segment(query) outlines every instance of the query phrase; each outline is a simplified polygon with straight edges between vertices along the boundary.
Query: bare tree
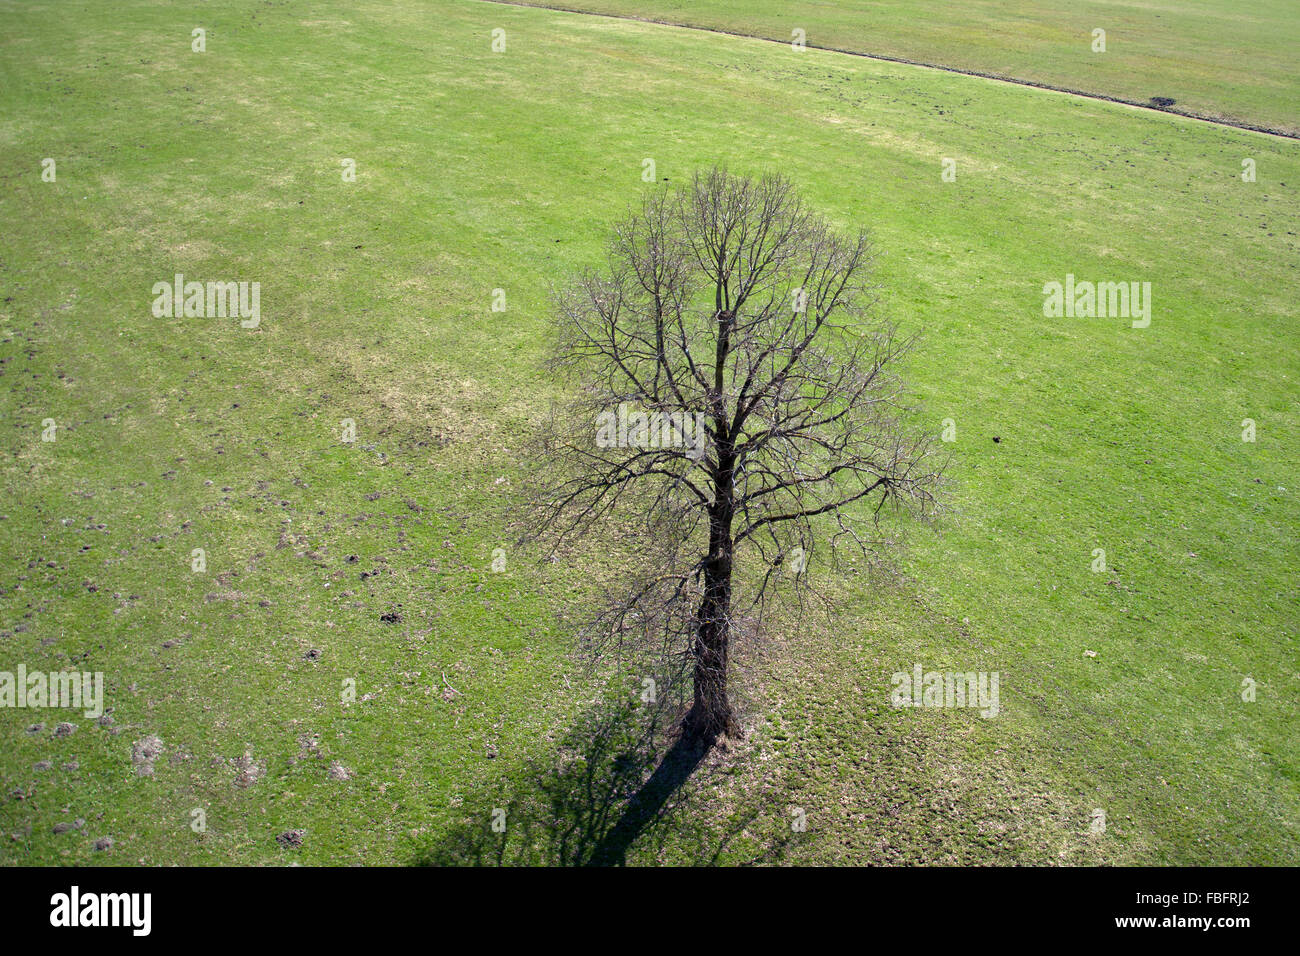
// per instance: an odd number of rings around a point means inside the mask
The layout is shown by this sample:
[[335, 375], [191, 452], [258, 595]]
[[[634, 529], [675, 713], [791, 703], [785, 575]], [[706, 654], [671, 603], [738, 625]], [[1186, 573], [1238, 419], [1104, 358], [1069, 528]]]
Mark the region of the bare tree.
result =
[[[652, 647], [676, 660], [692, 679], [693, 702], [683, 732], [705, 743], [739, 732], [728, 694], [728, 664], [737, 629], [737, 582], [748, 590], [746, 613], [763, 607], [774, 584], [806, 582], [806, 564], [821, 531], [831, 553], [844, 543], [869, 552], [879, 544], [878, 519], [887, 503], [921, 515], [929, 513], [937, 478], [928, 438], [911, 430], [893, 365], [908, 346], [874, 310], [866, 279], [872, 254], [866, 236], [842, 238], [804, 205], [788, 181], [776, 175], [752, 180], [717, 169], [697, 174], [688, 188], [648, 192], [638, 211], [616, 228], [605, 271], [585, 273], [557, 297], [558, 333], [554, 367], [565, 372], [574, 398], [556, 409], [544, 440], [538, 531], [557, 543], [589, 531], [618, 509], [644, 518], [643, 576], [627, 596], [599, 615], [592, 630], [600, 645]], [[737, 575], [737, 559], [751, 552], [752, 573]]]

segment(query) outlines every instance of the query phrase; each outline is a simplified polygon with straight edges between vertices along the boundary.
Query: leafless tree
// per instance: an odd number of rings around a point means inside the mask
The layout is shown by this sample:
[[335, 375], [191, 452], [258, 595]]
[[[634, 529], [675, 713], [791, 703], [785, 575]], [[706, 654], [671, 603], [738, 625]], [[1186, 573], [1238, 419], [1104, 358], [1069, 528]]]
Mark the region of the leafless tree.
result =
[[[644, 518], [643, 573], [627, 595], [599, 614], [592, 628], [599, 646], [648, 647], [679, 662], [694, 697], [682, 731], [704, 743], [739, 732], [728, 692], [728, 665], [743, 598], [747, 615], [784, 582], [798, 590], [820, 534], [831, 553], [844, 544], [869, 552], [879, 544], [879, 517], [888, 503], [920, 515], [930, 514], [938, 472], [928, 438], [911, 427], [894, 366], [909, 346], [876, 311], [867, 280], [872, 256], [866, 234], [844, 239], [808, 208], [785, 178], [773, 175], [753, 180], [713, 168], [677, 191], [659, 187], [615, 230], [605, 271], [584, 273], [557, 296], [558, 329], [554, 367], [564, 373], [572, 398], [554, 410], [537, 464], [541, 485], [535, 531], [557, 545], [603, 524], [615, 511]], [[746, 554], [750, 563], [739, 576], [736, 562]]]

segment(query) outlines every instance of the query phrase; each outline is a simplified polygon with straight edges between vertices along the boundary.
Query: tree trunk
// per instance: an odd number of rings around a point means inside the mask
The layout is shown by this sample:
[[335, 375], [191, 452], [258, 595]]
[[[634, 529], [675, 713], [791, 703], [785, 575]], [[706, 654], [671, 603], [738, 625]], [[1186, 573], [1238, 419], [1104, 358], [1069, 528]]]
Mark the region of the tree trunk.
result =
[[684, 723], [685, 734], [704, 744], [712, 743], [719, 735], [738, 736], [738, 726], [728, 698], [727, 687], [729, 644], [731, 633], [730, 613], [732, 582], [731, 510], [724, 506], [710, 515], [710, 551], [704, 567], [704, 595], [696, 616], [696, 637], [694, 647], [694, 703]]

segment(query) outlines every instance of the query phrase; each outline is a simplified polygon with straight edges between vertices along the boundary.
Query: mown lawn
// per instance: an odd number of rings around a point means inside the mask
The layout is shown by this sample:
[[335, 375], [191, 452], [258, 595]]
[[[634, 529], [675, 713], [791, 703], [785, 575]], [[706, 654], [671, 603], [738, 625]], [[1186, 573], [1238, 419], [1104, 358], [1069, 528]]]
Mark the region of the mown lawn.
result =
[[[747, 742], [706, 762], [626, 852], [628, 861], [1300, 863], [1297, 721], [1297, 144], [1289, 140], [949, 73], [660, 26], [482, 3], [211, 3], [196, 12], [138, 0], [123, 3], [0, 4], [0, 373], [4, 495], [0, 523], [0, 669], [104, 671], [111, 722], [61, 712], [0, 709], [0, 859], [7, 863], [576, 862], [601, 845], [654, 756], [635, 744], [638, 719], [600, 702], [635, 700], [636, 674], [607, 683], [572, 657], [571, 614], [620, 581], [637, 556], [594, 549], [545, 563], [513, 546], [505, 527], [531, 460], [530, 431], [555, 389], [543, 368], [549, 286], [600, 258], [611, 220], [641, 193], [644, 158], [670, 186], [715, 161], [744, 172], [780, 169], [835, 223], [874, 229], [883, 302], [905, 328], [925, 333], [908, 371], [935, 429], [953, 419], [951, 512], [938, 529], [914, 532], [902, 583], [812, 567], [846, 602], [832, 619], [775, 620], [761, 651], [743, 655]], [[1001, 715], [891, 709], [889, 675], [915, 665], [1001, 673]], [[1152, 282], [1153, 320], [1044, 318], [1042, 285], [1065, 277]], [[261, 281], [261, 322], [152, 316], [154, 282], [188, 278]], [[162, 739], [151, 775], [131, 758], [135, 742]], [[493, 808], [509, 810], [505, 835], [490, 830]], [[300, 828], [302, 847], [282, 848], [276, 836]], [[57, 159], [57, 181], [41, 181], [44, 157]], [[190, 51], [195, 26], [206, 31], [206, 53]]]

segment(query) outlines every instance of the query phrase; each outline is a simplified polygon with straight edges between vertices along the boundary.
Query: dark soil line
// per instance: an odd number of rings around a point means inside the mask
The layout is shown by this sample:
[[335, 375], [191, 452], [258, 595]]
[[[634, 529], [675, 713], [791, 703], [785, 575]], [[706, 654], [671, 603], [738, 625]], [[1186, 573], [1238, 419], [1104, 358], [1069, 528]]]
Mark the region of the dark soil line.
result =
[[[862, 52], [806, 43], [807, 48], [838, 53], [850, 56], [925, 68], [1066, 94], [1099, 101], [1115, 103], [1149, 111], [1166, 113], [1219, 126], [1255, 132], [1285, 138], [1300, 139], [1300, 132], [1292, 132], [1229, 119], [1215, 118], [1187, 110], [1164, 106], [1002, 75], [936, 64], [883, 54]], [[527, 2], [523, 0], [478, 0], [481, 2], [548, 10], [573, 14], [631, 21], [787, 45], [788, 41], [762, 36], [626, 14], [596, 12], [549, 4]]]

